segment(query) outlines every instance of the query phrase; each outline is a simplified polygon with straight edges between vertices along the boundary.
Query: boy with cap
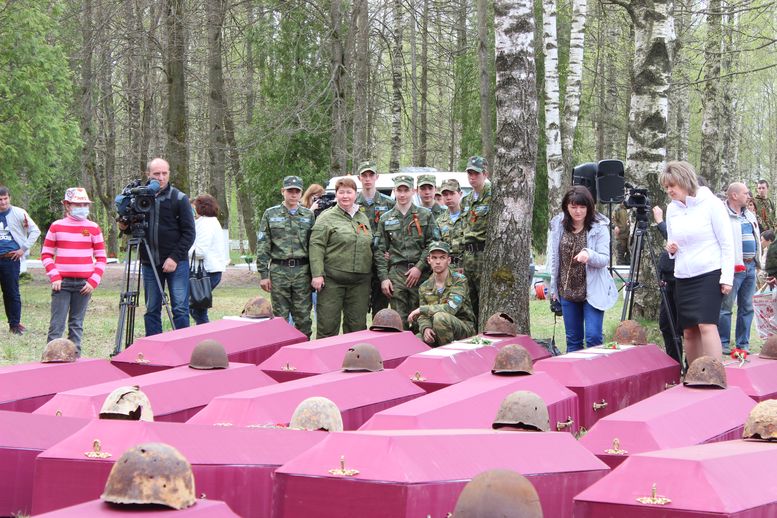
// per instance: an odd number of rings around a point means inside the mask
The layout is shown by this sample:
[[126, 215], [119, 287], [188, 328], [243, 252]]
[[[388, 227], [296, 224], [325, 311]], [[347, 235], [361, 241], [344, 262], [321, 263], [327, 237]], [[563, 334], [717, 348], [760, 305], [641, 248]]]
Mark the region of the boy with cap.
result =
[[41, 250], [41, 260], [51, 283], [51, 316], [47, 342], [63, 337], [66, 322], [68, 329], [68, 339], [74, 343], [80, 357], [83, 322], [92, 291], [99, 285], [107, 262], [104, 240], [100, 227], [88, 218], [91, 202], [84, 188], [68, 188], [62, 202], [64, 207], [65, 217], [52, 223], [48, 230]]
[[409, 312], [418, 305], [418, 286], [426, 266], [427, 247], [430, 242], [439, 238], [439, 232], [432, 212], [424, 208], [416, 206], [412, 203], [413, 189], [413, 178], [407, 174], [394, 177], [396, 203], [395, 207], [381, 217], [378, 226], [378, 250], [374, 257], [383, 293], [390, 299], [391, 307], [398, 312], [406, 325]]
[[420, 202], [420, 206], [431, 210], [436, 220], [445, 211], [437, 202], [435, 198], [436, 190], [436, 177], [431, 174], [423, 174], [418, 176], [417, 181], [417, 189]]
[[[379, 192], [376, 187], [377, 180], [379, 175], [375, 164], [368, 161], [359, 163], [358, 174], [362, 188], [356, 200], [360, 207], [360, 211], [368, 217], [372, 233], [375, 238], [373, 245], [373, 252], [377, 247], [377, 235], [378, 224], [381, 216], [393, 208], [396, 200]], [[373, 265], [370, 299], [370, 306], [373, 318], [381, 309], [388, 307], [388, 300], [382, 292], [376, 267]]]
[[469, 182], [473, 190], [462, 199], [462, 206], [466, 227], [464, 235], [464, 271], [469, 283], [469, 292], [476, 321], [479, 322], [479, 302], [482, 255], [484, 250], [491, 202], [491, 184], [488, 180], [488, 164], [486, 158], [479, 156], [471, 156], [466, 167]]
[[472, 310], [468, 294], [468, 284], [465, 275], [450, 270], [450, 249], [447, 243], [437, 241], [430, 245], [427, 260], [433, 272], [432, 276], [419, 287], [420, 306], [412, 311], [407, 318], [411, 321], [418, 319], [419, 336], [423, 341], [433, 347], [447, 344], [476, 334], [475, 316]]
[[444, 202], [447, 208], [437, 219], [437, 224], [440, 230], [442, 240], [450, 246], [451, 268], [459, 273], [463, 273], [463, 261], [464, 241], [465, 219], [461, 214], [461, 189], [458, 181], [454, 179], [449, 179], [442, 183], [441, 190]]
[[312, 309], [311, 288], [311, 277], [308, 254], [309, 241], [315, 218], [313, 211], [299, 204], [304, 182], [299, 176], [286, 176], [283, 180], [282, 194], [284, 199], [283, 203], [267, 209], [262, 216], [257, 237], [257, 267], [260, 277], [260, 287], [270, 294], [274, 315], [287, 319], [291, 313], [295, 327], [309, 338], [312, 332], [311, 313]]

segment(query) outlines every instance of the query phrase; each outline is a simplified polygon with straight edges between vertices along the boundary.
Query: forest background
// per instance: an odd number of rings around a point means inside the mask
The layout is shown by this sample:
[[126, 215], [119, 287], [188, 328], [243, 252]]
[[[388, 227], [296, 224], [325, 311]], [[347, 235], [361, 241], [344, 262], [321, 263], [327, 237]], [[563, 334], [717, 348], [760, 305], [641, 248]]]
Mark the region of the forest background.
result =
[[[526, 271], [529, 249], [544, 252], [549, 216], [556, 212], [574, 164], [611, 158], [624, 160], [628, 182], [648, 188], [654, 205], [667, 203], [655, 179], [667, 159], [687, 159], [718, 189], [733, 181], [777, 180], [776, 10], [769, 0], [656, 0], [517, 0], [255, 0], [3, 0], [0, 11], [0, 181], [11, 187], [14, 204], [27, 208], [43, 229], [61, 215], [61, 196], [67, 186], [84, 185], [95, 200], [94, 217], [103, 227], [111, 256], [121, 253], [112, 200], [128, 182], [141, 177], [148, 158], [164, 155], [171, 163], [172, 183], [193, 197], [206, 191], [220, 199], [223, 224], [233, 239], [248, 241], [247, 255], [254, 249], [256, 224], [264, 209], [278, 202], [282, 176], [297, 173], [308, 184], [353, 171], [362, 159], [376, 160], [381, 172], [394, 172], [405, 166], [430, 166], [442, 170], [462, 170], [469, 156], [482, 153], [493, 164], [498, 218], [491, 236], [492, 281], [504, 288], [503, 301], [529, 287], [511, 273]], [[528, 301], [500, 302], [492, 301], [528, 318]], [[655, 315], [656, 295], [638, 306], [646, 316]]]

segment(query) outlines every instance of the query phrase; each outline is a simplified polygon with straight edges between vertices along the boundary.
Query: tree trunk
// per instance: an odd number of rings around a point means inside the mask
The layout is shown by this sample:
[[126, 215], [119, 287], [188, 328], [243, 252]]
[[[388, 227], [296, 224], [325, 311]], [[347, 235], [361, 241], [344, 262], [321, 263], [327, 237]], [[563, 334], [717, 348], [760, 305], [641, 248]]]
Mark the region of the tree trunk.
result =
[[330, 15], [331, 31], [330, 42], [331, 52], [332, 102], [331, 113], [333, 133], [331, 142], [330, 159], [330, 171], [333, 176], [339, 176], [347, 173], [347, 156], [346, 133], [346, 111], [344, 91], [345, 85], [345, 61], [344, 46], [342, 40], [342, 23], [341, 0], [330, 0]]
[[428, 89], [429, 91], [428, 78], [429, 65], [428, 50], [429, 39], [428, 30], [429, 6], [429, 0], [421, 0], [422, 4], [421, 27], [421, 62], [420, 95], [421, 102], [420, 111], [419, 143], [417, 166], [427, 166], [428, 144]]
[[493, 199], [483, 267], [481, 303], [481, 328], [490, 314], [497, 312], [506, 312], [514, 318], [520, 333], [529, 333], [529, 278], [527, 274], [530, 260], [532, 216], [538, 128], [537, 119], [537, 99], [535, 71], [533, 2], [529, 0], [495, 0], [496, 72], [497, 152], [493, 178]]
[[241, 167], [240, 155], [235, 135], [235, 129], [233, 119], [226, 103], [226, 96], [225, 99], [225, 133], [229, 149], [229, 158], [231, 173], [236, 185], [238, 208], [244, 224], [249, 247], [252, 252], [256, 251], [257, 236], [256, 235], [256, 226], [254, 222], [254, 204], [252, 201], [250, 188], [246, 181], [244, 172]]
[[[739, 101], [737, 89], [732, 74], [737, 68], [740, 54], [735, 46], [735, 39], [734, 35], [739, 33], [738, 22], [739, 18], [736, 14], [729, 12], [726, 17], [723, 59], [721, 64], [724, 77], [721, 80], [721, 98], [720, 128], [722, 128], [720, 161], [722, 175], [725, 181], [724, 186], [741, 177], [737, 168], [738, 164], [739, 122], [740, 115], [738, 111]], [[735, 8], [729, 5], [730, 10]]]
[[410, 73], [411, 114], [410, 126], [411, 134], [412, 156], [412, 165], [416, 166], [419, 165], [418, 130], [420, 125], [419, 120], [418, 83], [417, 28], [417, 14], [418, 16], [417, 4], [415, 0], [409, 0], [411, 16], [409, 25], [410, 31], [409, 41], [410, 45], [410, 56], [411, 60]]
[[359, 162], [370, 159], [367, 149], [367, 125], [369, 69], [369, 13], [367, 0], [354, 0], [353, 7], [355, 12], [356, 24], [355, 78], [354, 93], [353, 138], [353, 173], [357, 172]]
[[220, 207], [219, 221], [226, 230], [229, 226], [229, 211], [226, 190], [226, 139], [224, 127], [225, 116], [224, 85], [222, 58], [222, 30], [225, 13], [225, 0], [207, 0], [206, 5], [208, 32], [208, 80], [210, 93], [208, 102], [209, 124], [208, 152], [210, 173], [208, 177], [208, 193], [216, 199]]
[[554, 215], [560, 211], [563, 194], [562, 188], [564, 173], [564, 166], [562, 154], [559, 103], [558, 44], [556, 25], [556, 0], [543, 0], [543, 23], [544, 75], [544, 85], [545, 101], [544, 105], [546, 146], [546, 163], [548, 180], [548, 195], [549, 199], [548, 208], [550, 214]]
[[478, 32], [478, 48], [480, 91], [480, 111], [482, 152], [492, 165], [494, 162], [494, 135], [492, 121], [492, 96], [491, 89], [490, 56], [488, 41], [488, 0], [477, 0]]
[[166, 158], [170, 165], [170, 182], [183, 192], [188, 193], [189, 189], [189, 165], [187, 109], [185, 79], [186, 51], [185, 39], [184, 4], [185, 0], [166, 0], [166, 24], [168, 44], [166, 51], [166, 65], [168, 102], [166, 113], [166, 131], [167, 135]]
[[[683, 68], [678, 66], [673, 68], [673, 84], [669, 92], [669, 125], [667, 149], [667, 160], [688, 160], [688, 142], [690, 94], [690, 89], [687, 85], [690, 81], [689, 77]], [[675, 40], [672, 49], [672, 56], [681, 56], [685, 45], [685, 40], [691, 32], [687, 29], [691, 26], [691, 10], [687, 4], [686, 0], [676, 0], [673, 5], [676, 31], [678, 36]]]
[[392, 86], [393, 90], [392, 107], [392, 121], [391, 144], [389, 170], [390, 174], [399, 172], [402, 144], [402, 130], [401, 126], [402, 110], [403, 69], [402, 58], [402, 35], [403, 23], [402, 0], [394, 0], [394, 37], [391, 60], [392, 64]]
[[587, 11], [587, 0], [572, 0], [572, 14], [569, 55], [568, 72], [567, 76], [563, 118], [561, 128], [563, 167], [564, 174], [571, 175], [574, 159], [573, 150], [581, 99], [584, 52], [584, 42]]
[[710, 0], [708, 5], [707, 22], [707, 33], [705, 47], [705, 55], [703, 105], [703, 113], [701, 127], [702, 138], [700, 164], [699, 172], [708, 181], [713, 192], [723, 188], [724, 179], [722, 176], [720, 167], [719, 90], [721, 63], [722, 37], [721, 8], [721, 0]]
[[145, 164], [141, 163], [140, 154], [142, 138], [141, 131], [142, 118], [141, 113], [141, 98], [143, 91], [142, 86], [144, 81], [143, 70], [146, 59], [143, 49], [144, 32], [137, 30], [137, 19], [141, 16], [136, 14], [136, 1], [124, 1], [124, 17], [126, 25], [126, 38], [127, 50], [125, 58], [126, 82], [124, 95], [126, 104], [127, 116], [127, 138], [128, 144], [127, 159], [131, 173], [145, 170]]

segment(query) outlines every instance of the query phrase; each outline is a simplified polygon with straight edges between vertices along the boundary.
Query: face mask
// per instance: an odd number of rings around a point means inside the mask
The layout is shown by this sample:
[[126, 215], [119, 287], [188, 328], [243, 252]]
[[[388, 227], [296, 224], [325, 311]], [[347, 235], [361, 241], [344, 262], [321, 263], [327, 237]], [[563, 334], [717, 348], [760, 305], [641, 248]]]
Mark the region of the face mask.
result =
[[70, 212], [71, 217], [77, 220], [84, 220], [88, 217], [89, 213], [89, 207], [73, 207]]

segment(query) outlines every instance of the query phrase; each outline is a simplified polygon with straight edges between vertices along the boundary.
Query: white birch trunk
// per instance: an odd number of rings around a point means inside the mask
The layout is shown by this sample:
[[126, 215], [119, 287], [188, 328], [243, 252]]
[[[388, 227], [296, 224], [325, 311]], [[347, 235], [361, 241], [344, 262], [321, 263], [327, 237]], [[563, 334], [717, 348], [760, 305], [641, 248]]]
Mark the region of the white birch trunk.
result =
[[720, 80], [722, 41], [721, 18], [721, 0], [710, 0], [708, 8], [707, 21], [707, 38], [705, 46], [705, 54], [703, 106], [703, 114], [701, 126], [702, 139], [700, 164], [699, 173], [707, 180], [714, 192], [724, 187], [720, 164]]
[[546, 151], [546, 162], [548, 181], [549, 211], [552, 215], [559, 212], [561, 204], [564, 166], [561, 143], [561, 136], [559, 102], [560, 98], [558, 64], [558, 46], [556, 18], [557, 6], [556, 0], [543, 0], [543, 43], [545, 68], [544, 77], [545, 102], [544, 106], [545, 118]]
[[574, 137], [579, 113], [583, 71], [584, 46], [585, 28], [587, 13], [587, 0], [572, 0], [572, 14], [568, 71], [567, 81], [565, 94], [564, 113], [561, 132], [562, 138], [562, 149], [565, 171], [571, 171], [573, 158]]

